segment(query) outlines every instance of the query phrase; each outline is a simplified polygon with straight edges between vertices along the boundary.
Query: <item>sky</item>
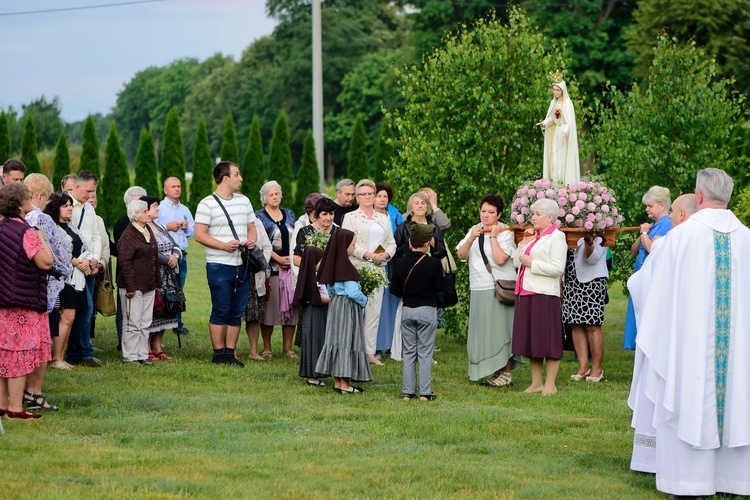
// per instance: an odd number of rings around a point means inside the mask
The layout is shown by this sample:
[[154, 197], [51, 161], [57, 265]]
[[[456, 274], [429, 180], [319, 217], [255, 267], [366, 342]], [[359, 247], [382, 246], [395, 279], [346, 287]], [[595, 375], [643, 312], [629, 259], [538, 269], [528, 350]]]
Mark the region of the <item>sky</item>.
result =
[[[115, 106], [117, 94], [136, 73], [150, 66], [163, 66], [183, 57], [195, 57], [202, 61], [218, 52], [239, 59], [245, 48], [258, 38], [272, 33], [277, 22], [265, 16], [265, 0], [155, 0], [116, 6], [111, 4], [126, 4], [139, 0], [0, 0], [0, 60], [3, 68], [0, 80], [0, 108], [7, 110], [11, 105], [20, 113], [22, 105], [44, 96], [50, 101], [56, 96], [60, 99], [62, 119], [68, 122], [83, 120], [90, 113], [107, 114]], [[109, 7], [17, 15], [12, 13], [104, 5]]]

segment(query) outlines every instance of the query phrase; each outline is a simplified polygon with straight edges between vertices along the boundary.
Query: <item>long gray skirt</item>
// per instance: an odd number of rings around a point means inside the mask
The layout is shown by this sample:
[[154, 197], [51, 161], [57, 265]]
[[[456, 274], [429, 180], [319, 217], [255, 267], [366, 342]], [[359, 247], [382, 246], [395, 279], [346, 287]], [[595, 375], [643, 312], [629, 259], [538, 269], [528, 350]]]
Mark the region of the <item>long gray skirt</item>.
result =
[[507, 365], [508, 361], [512, 360], [511, 369], [523, 363], [522, 358], [513, 356], [511, 343], [514, 317], [514, 308], [500, 303], [496, 298], [493, 290], [471, 290], [470, 295], [470, 305], [467, 347], [469, 365], [468, 370], [469, 380], [477, 381], [494, 373]]
[[347, 378], [359, 382], [367, 382], [372, 380], [372, 375], [368, 358], [366, 353], [364, 331], [363, 310], [359, 305], [345, 296], [333, 295], [328, 306], [328, 313], [326, 324], [324, 345], [315, 367], [315, 373], [341, 378]]

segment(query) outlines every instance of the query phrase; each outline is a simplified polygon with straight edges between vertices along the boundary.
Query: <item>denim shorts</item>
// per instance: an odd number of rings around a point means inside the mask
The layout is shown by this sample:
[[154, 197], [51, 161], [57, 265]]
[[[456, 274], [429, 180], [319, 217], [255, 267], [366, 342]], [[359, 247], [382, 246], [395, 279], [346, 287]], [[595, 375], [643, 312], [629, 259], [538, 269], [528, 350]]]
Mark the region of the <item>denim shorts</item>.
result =
[[210, 289], [212, 308], [210, 319], [210, 323], [216, 325], [240, 326], [247, 304], [249, 290], [254, 281], [254, 276], [250, 274], [245, 276], [244, 270], [237, 266], [214, 263], [207, 263], [206, 268], [208, 284]]

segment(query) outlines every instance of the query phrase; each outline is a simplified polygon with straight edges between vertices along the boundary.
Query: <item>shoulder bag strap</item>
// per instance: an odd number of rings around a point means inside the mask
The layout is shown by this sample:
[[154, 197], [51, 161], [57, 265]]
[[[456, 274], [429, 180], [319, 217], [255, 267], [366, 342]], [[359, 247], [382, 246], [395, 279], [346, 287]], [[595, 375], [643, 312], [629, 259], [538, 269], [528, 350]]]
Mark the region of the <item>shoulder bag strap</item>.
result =
[[76, 228], [80, 230], [83, 220], [85, 212], [85, 202], [82, 206], [81, 217], [80, 215], [79, 221]]
[[239, 238], [232, 221], [227, 211], [217, 195], [214, 192], [212, 195], [217, 202], [220, 207], [223, 211], [227, 219], [228, 223], [233, 235], [236, 240], [239, 240]]
[[483, 247], [485, 238], [483, 233], [479, 235], [478, 242], [479, 249], [486, 268], [490, 274], [494, 281], [494, 276], [487, 257]]
[[406, 285], [414, 269], [426, 256], [426, 254], [423, 254], [417, 261], [410, 270], [404, 282], [403, 289], [404, 290], [406, 289]]

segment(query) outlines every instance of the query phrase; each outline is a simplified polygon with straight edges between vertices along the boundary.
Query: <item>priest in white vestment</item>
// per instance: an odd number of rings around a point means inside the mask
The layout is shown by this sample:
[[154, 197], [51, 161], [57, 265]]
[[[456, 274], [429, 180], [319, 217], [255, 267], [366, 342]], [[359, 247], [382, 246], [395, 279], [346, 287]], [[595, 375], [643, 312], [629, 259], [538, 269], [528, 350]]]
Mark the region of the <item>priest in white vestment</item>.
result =
[[649, 393], [654, 405], [653, 425], [656, 430], [656, 485], [658, 490], [675, 495], [711, 495], [720, 492], [750, 496], [750, 306], [750, 231], [726, 207], [732, 192], [733, 182], [725, 172], [717, 169], [705, 169], [698, 172], [695, 197], [697, 212], [663, 239], [658, 262], [651, 269], [651, 287], [637, 300], [642, 304], [637, 344], [656, 375], [655, 386]]
[[[631, 424], [634, 429], [633, 449], [630, 466], [632, 470], [649, 473], [656, 473], [656, 430], [653, 425], [654, 405], [657, 383], [657, 378], [642, 350], [636, 344], [633, 377], [628, 403], [633, 412], [633, 416]], [[660, 261], [662, 238], [657, 237], [653, 240], [649, 257], [644, 263], [640, 270], [631, 275], [627, 283], [633, 302], [635, 312], [636, 328], [640, 324], [643, 307], [642, 299], [654, 284], [652, 281], [653, 267], [662, 265], [671, 266], [670, 262]], [[680, 195], [672, 203], [670, 216], [672, 229], [687, 220], [696, 210], [694, 193]]]

